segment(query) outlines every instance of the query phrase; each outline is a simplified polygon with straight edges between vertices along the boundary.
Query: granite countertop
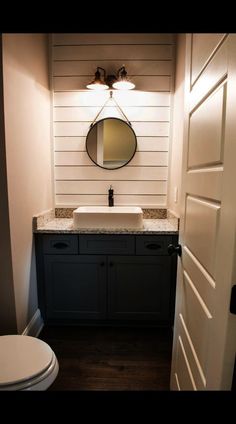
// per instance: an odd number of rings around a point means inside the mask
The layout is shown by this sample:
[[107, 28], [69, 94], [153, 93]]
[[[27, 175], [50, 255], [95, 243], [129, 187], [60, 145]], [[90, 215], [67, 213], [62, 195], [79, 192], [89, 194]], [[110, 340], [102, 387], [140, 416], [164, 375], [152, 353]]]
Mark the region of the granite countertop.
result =
[[83, 234], [178, 234], [178, 218], [158, 219], [143, 219], [143, 229], [130, 229], [126, 228], [122, 229], [106, 229], [108, 228], [100, 229], [75, 229], [73, 226], [73, 218], [57, 218], [49, 216], [47, 220], [37, 220], [37, 217], [33, 222], [33, 229], [34, 233], [55, 233], [62, 234], [60, 233]]

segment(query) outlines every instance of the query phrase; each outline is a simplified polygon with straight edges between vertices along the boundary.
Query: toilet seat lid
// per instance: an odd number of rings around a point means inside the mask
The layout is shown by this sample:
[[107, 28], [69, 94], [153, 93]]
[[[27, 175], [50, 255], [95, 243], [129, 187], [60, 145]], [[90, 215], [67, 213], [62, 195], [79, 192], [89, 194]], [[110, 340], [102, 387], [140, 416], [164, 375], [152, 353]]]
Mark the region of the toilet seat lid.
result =
[[0, 336], [0, 386], [3, 385], [11, 384], [30, 379], [44, 372], [48, 368], [52, 361], [54, 355], [52, 349], [43, 341], [34, 337], [18, 335], [9, 335], [5, 336]]

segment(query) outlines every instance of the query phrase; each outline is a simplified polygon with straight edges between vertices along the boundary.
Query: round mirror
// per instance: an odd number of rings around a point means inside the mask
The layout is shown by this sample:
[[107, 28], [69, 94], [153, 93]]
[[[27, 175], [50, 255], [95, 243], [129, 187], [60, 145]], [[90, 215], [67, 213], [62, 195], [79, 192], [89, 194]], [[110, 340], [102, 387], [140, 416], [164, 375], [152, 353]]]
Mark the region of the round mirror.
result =
[[135, 133], [128, 123], [118, 118], [106, 118], [96, 122], [88, 132], [86, 140], [86, 149], [89, 156], [94, 163], [103, 168], [108, 169], [117, 169], [122, 167], [128, 163], [134, 156], [137, 146], [137, 142]]

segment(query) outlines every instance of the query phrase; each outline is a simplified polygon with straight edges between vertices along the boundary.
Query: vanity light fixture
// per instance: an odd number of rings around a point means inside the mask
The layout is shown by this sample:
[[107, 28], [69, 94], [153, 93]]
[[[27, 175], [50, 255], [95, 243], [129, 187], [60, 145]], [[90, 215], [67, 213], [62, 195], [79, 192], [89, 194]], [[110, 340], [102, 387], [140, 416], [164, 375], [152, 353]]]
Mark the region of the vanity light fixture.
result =
[[[99, 67], [97, 67], [97, 69], [95, 73], [95, 77], [87, 86], [88, 89], [97, 90], [105, 90], [109, 88], [109, 87], [105, 82], [106, 76], [106, 72], [103, 68]], [[99, 70], [102, 70], [104, 74], [103, 81], [101, 78], [101, 74]]]
[[[123, 65], [117, 72], [117, 76], [113, 75], [106, 75], [106, 72], [104, 68], [98, 67], [95, 73], [95, 78], [86, 86], [88, 89], [97, 90], [103, 90], [110, 89], [114, 88], [120, 90], [129, 90], [135, 88], [135, 84], [132, 83], [127, 76], [127, 71], [125, 70], [125, 66]], [[99, 70], [102, 70], [104, 75], [102, 80], [101, 78], [101, 74]]]
[[127, 74], [127, 70], [126, 72], [125, 67], [124, 65], [118, 70], [117, 75], [118, 77], [116, 82], [113, 83], [112, 87], [121, 90], [129, 90], [135, 88], [135, 84], [134, 84], [128, 79]]

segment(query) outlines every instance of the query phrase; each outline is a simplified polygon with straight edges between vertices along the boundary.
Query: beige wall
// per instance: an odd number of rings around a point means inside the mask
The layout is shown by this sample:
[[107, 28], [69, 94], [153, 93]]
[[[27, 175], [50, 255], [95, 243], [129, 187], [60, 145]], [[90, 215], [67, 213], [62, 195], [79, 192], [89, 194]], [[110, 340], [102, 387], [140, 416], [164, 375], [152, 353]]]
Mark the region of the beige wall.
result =
[[32, 230], [32, 216], [53, 207], [51, 181], [50, 112], [49, 72], [48, 67], [48, 38], [46, 34], [3, 34], [3, 71], [4, 93], [5, 126], [7, 169], [10, 227], [15, 300], [18, 333], [22, 333], [37, 309], [36, 271]]
[[5, 141], [3, 95], [2, 66], [2, 38], [0, 34], [0, 141], [0, 200], [0, 276], [0, 335], [16, 333], [16, 323], [15, 302], [13, 284], [12, 262], [11, 253], [10, 235], [9, 216], [7, 186], [6, 160]]
[[168, 208], [178, 216], [180, 213], [180, 195], [181, 185], [182, 163], [183, 128], [184, 116], [184, 89], [185, 67], [185, 52], [186, 34], [178, 34], [177, 38], [176, 53], [176, 63], [175, 86], [173, 98], [172, 132], [172, 142], [170, 152], [169, 175], [168, 198]]

